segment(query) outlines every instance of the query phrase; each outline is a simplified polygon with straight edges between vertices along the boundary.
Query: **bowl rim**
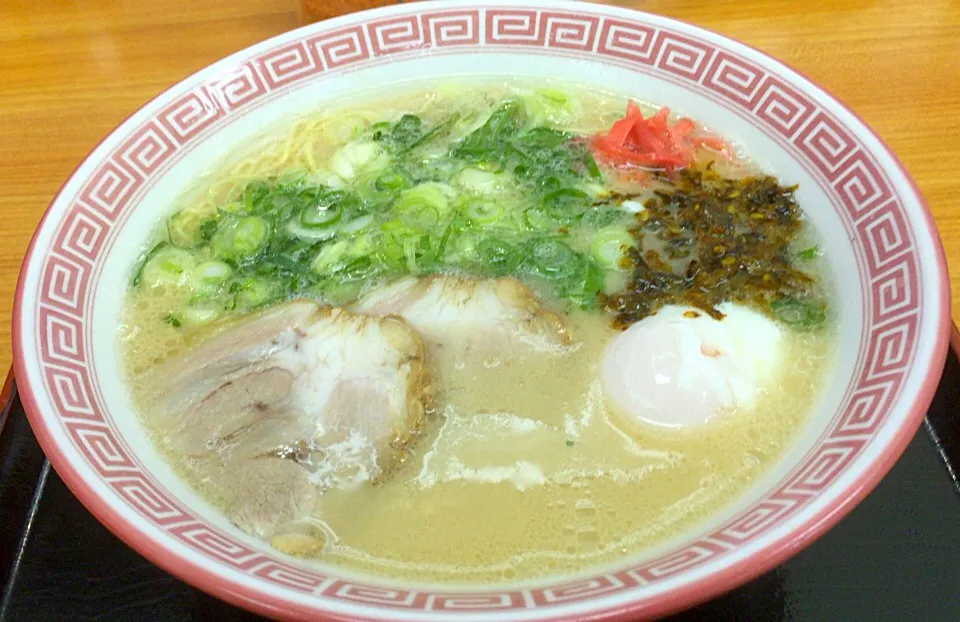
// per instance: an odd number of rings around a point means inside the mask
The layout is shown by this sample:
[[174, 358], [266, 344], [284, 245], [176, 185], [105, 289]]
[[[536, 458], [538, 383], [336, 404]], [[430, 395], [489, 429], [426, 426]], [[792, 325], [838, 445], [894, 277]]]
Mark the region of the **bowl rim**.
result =
[[[939, 384], [940, 372], [951, 339], [950, 292], [945, 253], [931, 212], [922, 193], [897, 156], [866, 122], [833, 94], [790, 65], [750, 45], [714, 31], [684, 21], [644, 11], [565, 0], [504, 0], [469, 4], [479, 10], [495, 8], [565, 9], [571, 12], [632, 18], [649, 17], [685, 32], [712, 37], [741, 46], [771, 65], [800, 79], [808, 90], [818, 91], [859, 123], [859, 128], [869, 136], [907, 182], [924, 221], [912, 226], [927, 233], [924, 241], [933, 241], [929, 262], [934, 269], [938, 305], [930, 311], [938, 320], [937, 340], [927, 361], [912, 363], [912, 369], [926, 368], [925, 378], [913, 396], [900, 396], [896, 401], [909, 404], [907, 417], [884, 448], [839, 494], [834, 504], [804, 518], [801, 526], [779, 539], [770, 539], [760, 550], [701, 578], [641, 601], [635, 600], [603, 609], [592, 609], [584, 617], [559, 609], [541, 620], [629, 620], [638, 615], [661, 616], [704, 602], [756, 577], [805, 548], [834, 525], [874, 489], [905, 450], [921, 422]], [[216, 68], [252, 56], [252, 50], [300, 33], [331, 28], [342, 22], [366, 22], [400, 13], [418, 12], [437, 6], [447, 9], [465, 6], [455, 0], [435, 0], [361, 11], [283, 32], [246, 47], [209, 64], [174, 83], [135, 109], [90, 149], [56, 191], [34, 231], [22, 262], [15, 293], [12, 323], [14, 375], [18, 380], [17, 388], [35, 435], [54, 469], [81, 503], [118, 537], [152, 562], [197, 588], [233, 604], [268, 615], [289, 619], [308, 613], [313, 619], [382, 621], [393, 617], [369, 617], [317, 610], [264, 591], [225, 584], [223, 578], [192, 561], [168, 555], [168, 551], [136, 527], [141, 520], [127, 520], [90, 489], [72, 463], [60, 453], [29, 382], [21, 334], [21, 311], [25, 296], [27, 271], [35, 257], [43, 256], [37, 241], [64, 189], [94, 154], [134, 117], [192, 81]]]

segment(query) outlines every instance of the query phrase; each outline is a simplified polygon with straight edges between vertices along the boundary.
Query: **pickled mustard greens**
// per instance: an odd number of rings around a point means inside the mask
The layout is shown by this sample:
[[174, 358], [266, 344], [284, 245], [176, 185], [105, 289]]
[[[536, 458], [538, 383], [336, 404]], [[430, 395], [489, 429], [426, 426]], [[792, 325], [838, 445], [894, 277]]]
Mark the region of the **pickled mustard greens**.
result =
[[[629, 246], [623, 263], [630, 266], [632, 273], [624, 291], [605, 297], [605, 307], [616, 315], [615, 324], [624, 327], [655, 313], [662, 305], [674, 303], [698, 307], [718, 319], [722, 317], [716, 306], [724, 302], [745, 303], [764, 310], [781, 322], [795, 328], [809, 329], [822, 325], [826, 318], [824, 298], [816, 280], [800, 267], [820, 256], [816, 245], [793, 253], [790, 249], [802, 226], [801, 211], [793, 196], [794, 188], [782, 187], [774, 177], [759, 175], [736, 179], [723, 178], [708, 166], [702, 169], [691, 168], [674, 175], [668, 187], [659, 188], [645, 204], [630, 232], [640, 242]], [[659, 241], [659, 249], [649, 242]]]

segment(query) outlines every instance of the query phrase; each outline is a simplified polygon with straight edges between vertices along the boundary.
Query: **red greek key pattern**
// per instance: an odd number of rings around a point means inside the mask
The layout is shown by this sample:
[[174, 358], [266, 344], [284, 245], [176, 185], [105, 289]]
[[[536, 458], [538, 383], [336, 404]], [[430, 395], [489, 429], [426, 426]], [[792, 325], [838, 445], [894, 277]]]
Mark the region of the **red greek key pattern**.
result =
[[486, 10], [486, 45], [543, 46], [546, 41], [541, 26], [540, 12], [533, 10]]
[[315, 74], [322, 70], [314, 55], [308, 52], [305, 42], [298, 41], [267, 53], [256, 60], [256, 65], [269, 90], [273, 90], [295, 81], [302, 80]]
[[113, 432], [104, 425], [75, 421], [67, 424], [67, 429], [79, 450], [92, 462], [92, 466], [100, 473], [112, 478], [119, 474], [127, 474], [136, 473], [136, 466], [130, 457], [123, 448]]
[[360, 603], [376, 605], [392, 608], [408, 609], [413, 608], [423, 608], [425, 596], [421, 593], [413, 590], [397, 589], [368, 585], [360, 585], [345, 581], [336, 581], [325, 590], [325, 594], [344, 600]]
[[227, 72], [222, 76], [211, 81], [207, 86], [207, 90], [216, 100], [222, 109], [229, 112], [240, 108], [266, 94], [267, 89], [258, 72], [252, 64], [246, 63], [233, 70]]
[[315, 573], [303, 571], [288, 564], [284, 564], [273, 561], [266, 561], [251, 572], [255, 575], [275, 584], [299, 591], [309, 593], [322, 591], [329, 579]]
[[[95, 212], [78, 203], [67, 215], [54, 243], [54, 248], [66, 257], [76, 261], [81, 265], [90, 265], [94, 263], [101, 250], [110, 226]], [[78, 296], [82, 293], [76, 292]]]
[[185, 524], [171, 527], [168, 531], [189, 546], [238, 569], [250, 569], [264, 559], [261, 555], [246, 546], [235, 541], [228, 535], [216, 532], [209, 526], [197, 522], [191, 515], [191, 521]]
[[800, 128], [808, 121], [814, 110], [814, 106], [807, 98], [775, 76], [767, 75], [764, 79], [756, 97], [758, 102], [754, 110], [758, 118], [770, 128], [788, 139], [793, 137]]
[[[54, 365], [76, 365], [86, 373], [90, 372], [86, 365], [86, 345], [82, 339], [82, 320], [54, 307], [55, 306], [40, 306], [39, 317], [40, 343], [44, 361]], [[47, 283], [48, 287], [53, 284]]]
[[438, 595], [434, 594], [427, 595], [424, 601], [424, 609], [429, 610], [452, 611], [457, 612], [503, 610], [524, 608], [524, 602], [521, 592], [505, 592], [503, 593], [471, 593]]
[[847, 438], [845, 439], [830, 439], [825, 442], [792, 479], [785, 489], [787, 493], [798, 493], [812, 495], [822, 491], [833, 480], [836, 475], [852, 461], [863, 447], [864, 441], [860, 439]]
[[367, 28], [374, 55], [377, 56], [426, 48], [431, 46], [431, 30], [423, 28], [419, 15], [411, 15], [369, 24]]
[[594, 598], [621, 591], [628, 586], [628, 582], [613, 574], [609, 574], [590, 578], [585, 580], [580, 580], [549, 588], [531, 590], [531, 595], [535, 603], [539, 605], [547, 605], [578, 601], [590, 598]]
[[123, 143], [119, 150], [119, 160], [144, 177], [152, 175], [173, 155], [175, 148], [174, 144], [157, 122], [150, 121], [134, 132], [128, 140]]
[[116, 477], [110, 481], [111, 487], [132, 506], [136, 508], [145, 516], [160, 525], [168, 526], [190, 521], [191, 517], [176, 503], [168, 496], [154, 486], [139, 473], [134, 472], [129, 475]]
[[595, 18], [587, 18], [580, 16], [572, 16], [560, 14], [542, 14], [541, 19], [541, 30], [545, 32], [546, 43], [549, 47], [569, 50], [588, 51], [592, 50], [596, 43], [599, 19]]
[[855, 151], [855, 146], [849, 134], [834, 120], [821, 111], [816, 114], [811, 121], [793, 141], [815, 165], [822, 172], [832, 181], [848, 171], [840, 166]]
[[654, 46], [659, 48], [659, 54], [656, 66], [666, 72], [685, 78], [696, 81], [703, 75], [714, 51], [710, 46], [686, 37], [661, 31]]
[[142, 185], [143, 176], [138, 173], [131, 167], [122, 165], [114, 160], [108, 159], [86, 184], [81, 192], [78, 200], [89, 206], [109, 222], [113, 224], [120, 209], [125, 206], [132, 196]]
[[222, 117], [224, 113], [214, 98], [210, 97], [205, 88], [198, 88], [180, 97], [160, 113], [160, 123], [174, 139], [181, 143], [191, 139]]
[[862, 387], [855, 392], [840, 421], [833, 432], [834, 437], [856, 436], [862, 438], [868, 438], [874, 434], [882, 421], [884, 410], [900, 385], [900, 378], [895, 377], [882, 380], [874, 379], [871, 385]]
[[732, 545], [741, 544], [750, 540], [757, 534], [779, 521], [785, 515], [797, 506], [801, 499], [794, 498], [789, 500], [781, 499], [771, 499], [763, 501], [747, 512], [736, 519], [723, 530], [712, 535], [712, 539]]
[[424, 15], [422, 17], [424, 28], [429, 34], [430, 39], [436, 47], [475, 45], [480, 43], [480, 13], [477, 9], [467, 11], [453, 11]]
[[326, 69], [335, 69], [371, 58], [370, 50], [362, 27], [356, 26], [329, 33], [325, 33], [309, 38], [307, 44]]
[[76, 419], [102, 422], [103, 420], [99, 412], [94, 407], [89, 377], [84, 368], [70, 366], [66, 367], [58, 367], [51, 364], [45, 367], [44, 372], [45, 381], [52, 400], [59, 415], [63, 420]]
[[636, 23], [610, 19], [605, 19], [601, 28], [598, 47], [598, 54], [650, 65], [655, 61], [658, 48], [654, 48], [656, 30], [652, 27]]
[[86, 291], [88, 272], [83, 266], [65, 257], [53, 255], [44, 267], [43, 279], [50, 285], [41, 292], [41, 301], [47, 305], [79, 316], [82, 312], [81, 304], [86, 295]]
[[714, 58], [703, 79], [703, 84], [707, 87], [739, 102], [748, 107], [753, 108], [763, 93], [761, 89], [765, 75], [762, 69], [723, 51], [719, 51]]

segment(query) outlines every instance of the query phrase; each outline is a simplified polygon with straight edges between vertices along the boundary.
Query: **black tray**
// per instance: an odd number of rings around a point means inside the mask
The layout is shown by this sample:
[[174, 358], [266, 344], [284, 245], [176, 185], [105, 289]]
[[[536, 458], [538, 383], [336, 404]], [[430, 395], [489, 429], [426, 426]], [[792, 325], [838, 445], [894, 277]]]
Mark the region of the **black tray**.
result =
[[[676, 622], [698, 620], [794, 621], [877, 620], [959, 621], [960, 617], [960, 504], [954, 466], [960, 466], [960, 424], [955, 417], [960, 400], [960, 362], [951, 350], [939, 389], [924, 425], [898, 463], [876, 489], [859, 507], [808, 549], [762, 577], [711, 602], [670, 619]], [[14, 385], [0, 415], [0, 585], [4, 586], [0, 603], [0, 622], [61, 620], [154, 621], [258, 620], [262, 618], [232, 607], [182, 583], [135, 553], [99, 524], [71, 494], [46, 461], [29, 428]]]

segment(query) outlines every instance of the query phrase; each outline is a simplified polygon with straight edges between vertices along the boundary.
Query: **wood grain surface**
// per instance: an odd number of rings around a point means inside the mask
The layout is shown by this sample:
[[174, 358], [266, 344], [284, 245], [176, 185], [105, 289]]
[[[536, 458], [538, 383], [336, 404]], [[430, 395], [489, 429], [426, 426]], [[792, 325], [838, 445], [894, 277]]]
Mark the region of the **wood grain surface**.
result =
[[[25, 248], [50, 199], [78, 163], [111, 129], [160, 91], [219, 58], [299, 24], [297, 0], [46, 0], [4, 0], [0, 5], [0, 317], [11, 317], [14, 290]], [[960, 279], [960, 58], [960, 2], [948, 0], [820, 1], [763, 0], [703, 2], [699, 0], [608, 2], [678, 18], [746, 42], [796, 67], [842, 100], [870, 124], [901, 159], [929, 201], [943, 239], [955, 287]], [[9, 321], [0, 322], [0, 369], [6, 369], [11, 359]], [[326, 2], [339, 9], [377, 4], [370, 0]], [[960, 300], [953, 302], [954, 317], [960, 316]]]

